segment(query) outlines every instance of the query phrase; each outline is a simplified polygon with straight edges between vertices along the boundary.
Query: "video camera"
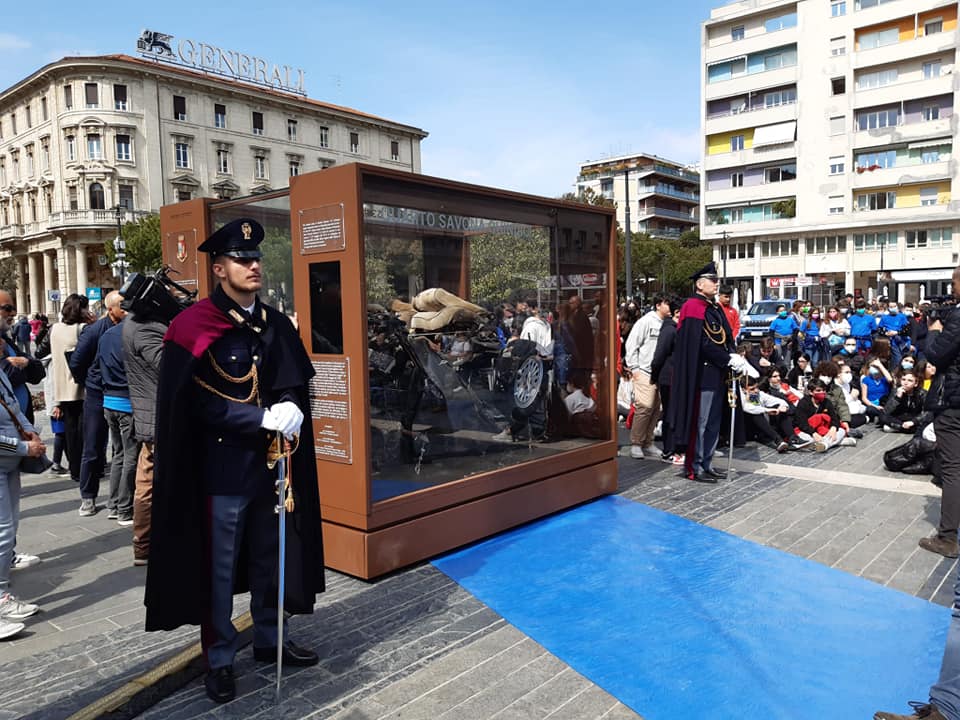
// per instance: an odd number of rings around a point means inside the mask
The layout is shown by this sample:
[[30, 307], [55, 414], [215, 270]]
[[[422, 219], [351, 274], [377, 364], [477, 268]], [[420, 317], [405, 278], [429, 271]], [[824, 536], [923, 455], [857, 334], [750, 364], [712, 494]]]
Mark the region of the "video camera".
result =
[[174, 317], [193, 303], [198, 291], [191, 291], [169, 278], [169, 274], [176, 271], [165, 265], [152, 275], [145, 275], [138, 273], [131, 274], [119, 292], [124, 299], [121, 303], [121, 307], [139, 317], [153, 319], [169, 324]]
[[925, 307], [925, 313], [930, 323], [938, 320], [942, 323], [946, 322], [947, 318], [957, 307], [956, 299], [950, 296], [932, 296], [927, 298], [931, 304]]

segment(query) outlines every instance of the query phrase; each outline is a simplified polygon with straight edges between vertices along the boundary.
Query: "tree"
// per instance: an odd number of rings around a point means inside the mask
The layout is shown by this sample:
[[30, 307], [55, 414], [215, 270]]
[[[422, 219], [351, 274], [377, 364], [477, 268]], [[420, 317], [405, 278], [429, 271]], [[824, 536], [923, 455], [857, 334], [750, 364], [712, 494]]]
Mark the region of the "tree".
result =
[[[128, 272], [150, 273], [160, 268], [162, 264], [162, 249], [160, 231], [160, 220], [158, 214], [150, 214], [134, 222], [128, 222], [123, 226], [122, 233], [125, 244], [125, 258], [128, 265]], [[116, 261], [116, 255], [113, 245], [113, 239], [104, 243], [105, 253], [110, 263]]]
[[587, 187], [581, 189], [578, 193], [568, 192], [559, 197], [560, 200], [579, 202], [592, 205], [607, 207], [616, 207], [616, 203], [611, 199], [597, 193], [591, 188]]
[[530, 233], [519, 236], [493, 233], [473, 236], [470, 240], [471, 278], [471, 298], [475, 303], [492, 305], [511, 299], [519, 293], [536, 291], [537, 281], [550, 275], [549, 261], [551, 257], [548, 232], [541, 228], [531, 228]]
[[[15, 296], [18, 285], [20, 279], [16, 259], [11, 257], [0, 260], [0, 288], [8, 291], [13, 296]], [[26, 310], [21, 311], [26, 313]]]
[[681, 246], [689, 248], [698, 247], [705, 243], [700, 236], [699, 227], [695, 227], [681, 233], [679, 240]]
[[773, 212], [780, 218], [793, 218], [796, 214], [796, 198], [792, 198], [787, 200], [779, 201], [773, 204]]

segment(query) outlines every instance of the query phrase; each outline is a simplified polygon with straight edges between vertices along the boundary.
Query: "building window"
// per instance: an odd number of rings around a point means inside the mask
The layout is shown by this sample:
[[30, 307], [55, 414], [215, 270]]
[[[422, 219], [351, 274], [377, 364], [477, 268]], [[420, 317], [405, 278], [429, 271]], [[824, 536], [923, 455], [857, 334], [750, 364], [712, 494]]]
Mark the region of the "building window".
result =
[[943, 20], [938, 18], [938, 19], [925, 22], [924, 25], [924, 35], [928, 35], [940, 33], [943, 31]]
[[795, 255], [799, 254], [799, 238], [786, 239], [767, 241], [761, 241], [761, 255], [764, 257], [777, 257]]
[[862, 211], [869, 210], [891, 209], [896, 207], [896, 191], [881, 191], [879, 192], [866, 193], [857, 195], [857, 209]]
[[830, 42], [831, 52], [831, 56], [842, 56], [846, 54], [846, 37], [838, 37], [836, 38], [832, 38]]
[[263, 155], [255, 155], [255, 171], [254, 175], [255, 179], [266, 179], [268, 178], [266, 157]]
[[806, 238], [806, 250], [808, 254], [822, 254], [842, 252], [846, 252], [846, 236], [818, 236]]
[[11, 151], [11, 158], [12, 170], [13, 178], [14, 182], [18, 182], [20, 179], [19, 151]]
[[792, 103], [796, 102], [796, 88], [787, 88], [782, 90], [772, 91], [764, 93], [764, 107], [768, 108]]
[[613, 187], [613, 178], [603, 178], [600, 182], [600, 188], [601, 194], [604, 198], [609, 199], [613, 199], [614, 190]]
[[937, 205], [938, 197], [938, 187], [925, 187], [920, 189], [920, 202], [921, 206], [932, 206]]
[[940, 60], [936, 60], [934, 61], [924, 62], [922, 66], [923, 79], [933, 79], [941, 76], [941, 72], [942, 64]]
[[25, 149], [25, 154], [27, 166], [27, 177], [33, 177], [35, 169], [33, 145], [28, 145]]
[[926, 105], [922, 107], [922, 116], [924, 121], [930, 121], [939, 119], [940, 115], [940, 105]]
[[7, 184], [6, 169], [5, 160], [2, 158], [0, 158], [0, 186], [6, 186]]
[[742, 187], [744, 178], [742, 172], [735, 172], [731, 174], [731, 187]]
[[889, 233], [883, 232], [876, 233], [854, 234], [854, 251], [874, 250], [897, 244], [897, 235], [894, 231]]
[[882, 30], [864, 34], [859, 37], [859, 49], [864, 50], [876, 48], [899, 43], [899, 29], [897, 26]]
[[118, 134], [116, 137], [116, 159], [119, 161], [132, 161], [131, 142], [130, 135], [126, 134]]
[[320, 165], [320, 169], [327, 169], [334, 166], [337, 162], [335, 160], [320, 158], [319, 161]]
[[94, 183], [90, 185], [89, 192], [89, 205], [90, 209], [99, 210], [105, 209], [105, 195], [103, 186], [99, 183]]
[[855, 9], [859, 11], [867, 9], [881, 5], [891, 1], [892, 0], [856, 0]]
[[45, 202], [46, 212], [48, 216], [53, 212], [53, 192], [48, 188], [44, 190], [44, 198]]
[[68, 190], [68, 194], [69, 210], [78, 210], [78, 188], [75, 186], [70, 186]]
[[898, 70], [894, 68], [862, 74], [857, 79], [857, 90], [863, 90], [881, 87], [897, 82], [898, 78]]
[[740, 151], [744, 149], [744, 135], [735, 135], [731, 137], [731, 152]]
[[745, 35], [745, 27], [742, 25], [731, 28], [731, 41], [739, 41], [744, 39]]
[[350, 153], [360, 153], [360, 146], [359, 133], [351, 132], [349, 137], [350, 145]]
[[871, 171], [878, 169], [884, 169], [896, 167], [896, 150], [883, 150], [857, 154], [856, 159], [856, 165], [858, 172]]
[[400, 160], [399, 141], [391, 141], [391, 160], [396, 161]]
[[68, 161], [72, 161], [76, 160], [76, 139], [74, 135], [67, 135], [66, 138], [66, 153]]
[[935, 228], [924, 230], [909, 230], [905, 231], [906, 249], [925, 248], [936, 248], [940, 247], [949, 248], [952, 244], [952, 230], [948, 227], [942, 228]]
[[114, 92], [114, 106], [116, 111], [128, 111], [128, 102], [127, 85], [116, 84], [113, 86]]
[[43, 139], [41, 142], [41, 171], [47, 171], [50, 167], [50, 152], [49, 139]]
[[27, 129], [32, 127], [32, 117], [31, 108], [29, 104], [24, 107], [25, 115], [25, 121]]
[[175, 164], [177, 168], [185, 169], [190, 167], [189, 156], [189, 147], [188, 143], [178, 142], [175, 145]]
[[860, 131], [890, 127], [896, 127], [899, 123], [899, 108], [889, 108], [887, 109], [859, 113], [857, 117], [857, 126]]
[[300, 162], [292, 159], [289, 163], [289, 175], [292, 177], [300, 175]]
[[777, 183], [796, 179], [796, 164], [787, 164], [779, 167], [764, 168], [764, 183]]
[[729, 214], [729, 223], [743, 223], [743, 208], [731, 208]]
[[784, 29], [796, 27], [797, 23], [797, 16], [796, 12], [792, 12], [769, 19], [764, 22], [765, 32], [773, 32]]
[[119, 205], [124, 209], [132, 211], [134, 208], [134, 202], [133, 185], [120, 184], [119, 189]]
[[319, 131], [319, 147], [324, 148], [329, 148], [329, 128], [325, 126], [320, 126]]
[[831, 81], [831, 91], [833, 96], [845, 94], [845, 77], [840, 77], [838, 78], [833, 78]]
[[182, 202], [188, 201], [192, 199], [192, 191], [179, 189], [176, 191], [177, 201]]
[[63, 89], [64, 95], [64, 104], [66, 110], [73, 110], [73, 104], [72, 85], [65, 85]]
[[230, 174], [229, 155], [229, 151], [221, 148], [217, 150], [217, 169], [219, 174]]
[[843, 156], [830, 157], [829, 174], [832, 175], [837, 175], [845, 173], [845, 164]]
[[836, 116], [830, 118], [830, 135], [839, 135], [844, 134], [846, 121], [845, 120], [845, 116]]
[[253, 134], [261, 136], [264, 135], [264, 128], [263, 113], [254, 111], [252, 114], [252, 128]]
[[40, 97], [41, 117], [41, 121], [48, 121], [48, 105], [46, 96]]
[[95, 83], [85, 83], [84, 87], [85, 99], [85, 108], [95, 108], [99, 107], [99, 102], [98, 85]]
[[843, 195], [839, 196], [829, 196], [828, 213], [831, 214], [842, 214], [844, 211], [844, 206]]
[[832, 0], [831, 5], [831, 17], [838, 17], [846, 15], [846, 0]]
[[87, 155], [88, 159], [102, 159], [103, 156], [101, 138], [100, 134], [89, 134], [87, 137]]
[[[931, 149], [926, 149], [921, 152], [921, 164], [929, 164], [939, 162], [941, 158], [941, 150], [938, 148], [929, 148]], [[949, 154], [949, 149], [947, 151]]]
[[180, 121], [187, 121], [186, 102], [186, 97], [174, 95], [173, 98], [173, 119]]
[[786, 67], [796, 66], [797, 60], [797, 53], [795, 48], [784, 50], [763, 56], [763, 67], [764, 71], [769, 71]]
[[297, 141], [297, 121], [293, 119], [287, 119], [287, 125], [288, 141]]
[[214, 104], [214, 122], [216, 128], [226, 128], [226, 106], [222, 104]]
[[16, 112], [14, 111], [10, 113], [11, 127], [12, 136], [16, 136], [18, 134], [17, 125], [17, 121]]

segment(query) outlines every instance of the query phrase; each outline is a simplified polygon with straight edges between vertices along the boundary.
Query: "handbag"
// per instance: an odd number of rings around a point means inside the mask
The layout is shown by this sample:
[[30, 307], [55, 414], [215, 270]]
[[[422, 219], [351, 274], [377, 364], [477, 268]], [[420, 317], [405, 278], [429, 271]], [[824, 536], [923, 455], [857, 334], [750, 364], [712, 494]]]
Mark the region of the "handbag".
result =
[[[20, 473], [33, 474], [41, 474], [47, 471], [54, 464], [44, 452], [41, 456], [37, 457], [26, 456], [22, 458], [19, 467]], [[0, 404], [8, 412], [22, 440], [29, 440], [29, 435], [13, 411], [0, 394]]]

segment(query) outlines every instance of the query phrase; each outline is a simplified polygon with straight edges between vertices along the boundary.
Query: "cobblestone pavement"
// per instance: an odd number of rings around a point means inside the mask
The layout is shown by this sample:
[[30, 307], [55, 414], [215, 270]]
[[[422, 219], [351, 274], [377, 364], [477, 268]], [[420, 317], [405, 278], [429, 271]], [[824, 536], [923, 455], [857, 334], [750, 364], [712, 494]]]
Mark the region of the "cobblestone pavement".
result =
[[[292, 636], [322, 655], [319, 667], [291, 670], [284, 683], [284, 704], [274, 707], [271, 666], [255, 666], [248, 648], [237, 657], [238, 700], [216, 708], [205, 696], [201, 682], [195, 681], [145, 712], [144, 718], [335, 718], [339, 720], [535, 718], [620, 720], [639, 716], [510, 625], [428, 563], [423, 563], [370, 584], [328, 570], [328, 586], [313, 616], [292, 619]], [[620, 458], [620, 495], [748, 539], [820, 562], [946, 606], [951, 603], [955, 563], [918, 549], [916, 539], [930, 532], [939, 514], [939, 492], [923, 478], [895, 475], [882, 469], [882, 451], [907, 439], [871, 430], [857, 448], [784, 455], [753, 446], [735, 451], [734, 473], [716, 486], [693, 484], [679, 476], [679, 469], [656, 462]], [[131, 532], [100, 514], [91, 518], [78, 517], [78, 493], [72, 481], [50, 476], [25, 477], [19, 550], [40, 555], [43, 564], [14, 573], [16, 593], [44, 607], [20, 638], [0, 643], [0, 718], [64, 718], [144, 672], [197, 638], [195, 628], [171, 633], [143, 633], [142, 568], [132, 567]]]

